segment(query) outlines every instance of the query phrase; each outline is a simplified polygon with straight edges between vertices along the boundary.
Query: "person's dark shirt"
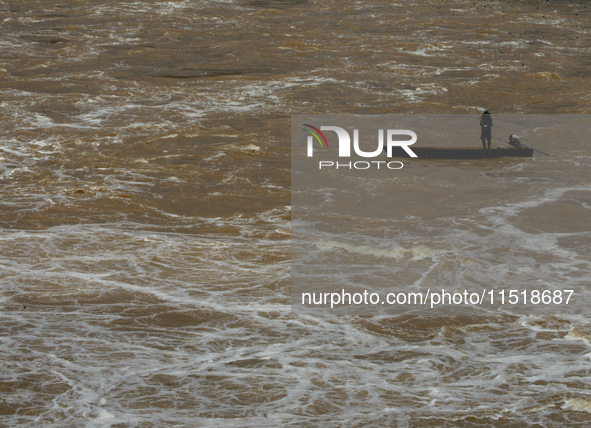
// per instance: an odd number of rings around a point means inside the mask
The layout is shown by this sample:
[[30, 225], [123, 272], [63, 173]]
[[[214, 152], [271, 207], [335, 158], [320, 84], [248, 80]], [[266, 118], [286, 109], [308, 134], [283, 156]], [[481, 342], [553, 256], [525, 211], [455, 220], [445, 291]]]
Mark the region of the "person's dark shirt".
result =
[[493, 125], [493, 123], [491, 115], [487, 113], [484, 113], [481, 118], [480, 125], [481, 126], [486, 126], [488, 127]]

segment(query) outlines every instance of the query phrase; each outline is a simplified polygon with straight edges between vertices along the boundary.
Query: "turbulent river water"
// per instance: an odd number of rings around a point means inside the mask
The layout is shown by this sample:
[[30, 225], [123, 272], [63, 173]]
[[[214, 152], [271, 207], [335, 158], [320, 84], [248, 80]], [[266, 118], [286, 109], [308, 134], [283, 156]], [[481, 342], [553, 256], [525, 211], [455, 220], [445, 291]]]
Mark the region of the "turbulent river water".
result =
[[[0, 427], [231, 427], [296, 426], [351, 427], [588, 426], [591, 421], [591, 318], [584, 308], [590, 276], [591, 154], [588, 135], [562, 146], [560, 139], [529, 142], [552, 156], [515, 161], [414, 164], [401, 171], [407, 211], [392, 224], [367, 221], [363, 214], [346, 219], [353, 231], [393, 241], [400, 250], [339, 242], [318, 236], [320, 253], [346, 258], [350, 253], [384, 261], [396, 269], [449, 288], [458, 282], [567, 286], [578, 292], [576, 311], [565, 307], [535, 313], [492, 310], [485, 315], [301, 314], [290, 311], [291, 178], [290, 123], [291, 114], [473, 114], [486, 108], [493, 114], [590, 114], [591, 6], [585, 1], [352, 0], [150, 1], [6, 1], [0, 2], [0, 332]], [[465, 144], [479, 146], [477, 122], [475, 138]], [[504, 188], [505, 196], [485, 197]]]

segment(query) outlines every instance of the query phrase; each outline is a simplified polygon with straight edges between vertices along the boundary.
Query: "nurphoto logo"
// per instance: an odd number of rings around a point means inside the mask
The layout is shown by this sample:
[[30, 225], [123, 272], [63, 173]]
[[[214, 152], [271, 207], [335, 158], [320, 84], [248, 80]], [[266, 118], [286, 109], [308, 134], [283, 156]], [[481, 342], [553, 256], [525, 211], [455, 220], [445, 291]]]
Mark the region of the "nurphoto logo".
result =
[[[320, 126], [320, 129], [314, 126], [307, 124], [302, 125], [310, 129], [302, 129], [311, 135], [307, 135], [307, 157], [314, 157], [314, 140], [316, 140], [322, 149], [329, 149], [327, 138], [322, 131], [332, 131], [336, 133], [338, 140], [338, 154], [339, 158], [346, 158], [351, 157], [351, 137], [348, 131], [338, 126]], [[417, 141], [417, 134], [411, 130], [397, 129], [386, 129], [386, 153], [388, 158], [392, 157], [392, 147], [400, 147], [412, 158], [417, 158], [417, 155], [408, 147]], [[383, 161], [363, 161], [351, 162], [325, 161], [319, 161], [319, 169], [330, 167], [354, 169], [368, 169], [372, 167], [372, 164], [379, 169], [381, 164], [386, 164], [388, 169], [401, 169], [403, 166], [402, 162], [396, 161], [387, 162]], [[376, 150], [372, 151], [365, 151], [360, 148], [359, 143], [359, 129], [353, 129], [353, 148], [355, 153], [359, 156], [365, 158], [373, 158], [379, 156], [384, 150], [384, 129], [378, 129], [378, 142]], [[393, 138], [396, 136], [409, 136], [410, 140], [398, 140]]]

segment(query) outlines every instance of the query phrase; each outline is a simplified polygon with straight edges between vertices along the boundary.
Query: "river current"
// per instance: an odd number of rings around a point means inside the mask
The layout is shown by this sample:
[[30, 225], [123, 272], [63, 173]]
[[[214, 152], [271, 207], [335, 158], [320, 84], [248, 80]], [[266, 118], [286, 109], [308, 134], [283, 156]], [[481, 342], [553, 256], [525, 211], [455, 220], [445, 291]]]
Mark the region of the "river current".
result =
[[[318, 256], [358, 257], [392, 266], [400, 279], [453, 288], [457, 283], [532, 286], [541, 283], [577, 289], [576, 311], [565, 307], [518, 313], [497, 309], [480, 315], [346, 314], [300, 314], [291, 311], [291, 114], [474, 114], [475, 130], [461, 145], [480, 146], [477, 112], [582, 116], [590, 113], [591, 17], [587, 1], [479, 1], [457, 0], [401, 1], [304, 0], [190, 1], [0, 1], [0, 427], [473, 427], [587, 427], [591, 420], [591, 318], [585, 310], [590, 275], [591, 154], [588, 135], [571, 142], [520, 137], [548, 154], [518, 161], [407, 164], [391, 191], [406, 203], [391, 225], [368, 218], [363, 212], [341, 220], [352, 232], [376, 238], [359, 245], [316, 236]], [[494, 134], [506, 139], [509, 132], [497, 121]], [[386, 240], [396, 247], [378, 248]]]

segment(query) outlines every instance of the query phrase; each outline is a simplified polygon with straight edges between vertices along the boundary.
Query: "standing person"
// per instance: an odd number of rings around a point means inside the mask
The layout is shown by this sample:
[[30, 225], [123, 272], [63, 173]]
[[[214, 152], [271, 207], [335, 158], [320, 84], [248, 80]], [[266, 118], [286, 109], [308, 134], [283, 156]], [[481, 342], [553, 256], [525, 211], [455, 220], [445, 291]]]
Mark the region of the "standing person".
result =
[[487, 109], [482, 115], [480, 120], [481, 132], [481, 137], [483, 148], [486, 149], [487, 147], [485, 142], [488, 142], [488, 150], [491, 146], [491, 140], [492, 136], [491, 132], [491, 128], [493, 125], [492, 117]]

